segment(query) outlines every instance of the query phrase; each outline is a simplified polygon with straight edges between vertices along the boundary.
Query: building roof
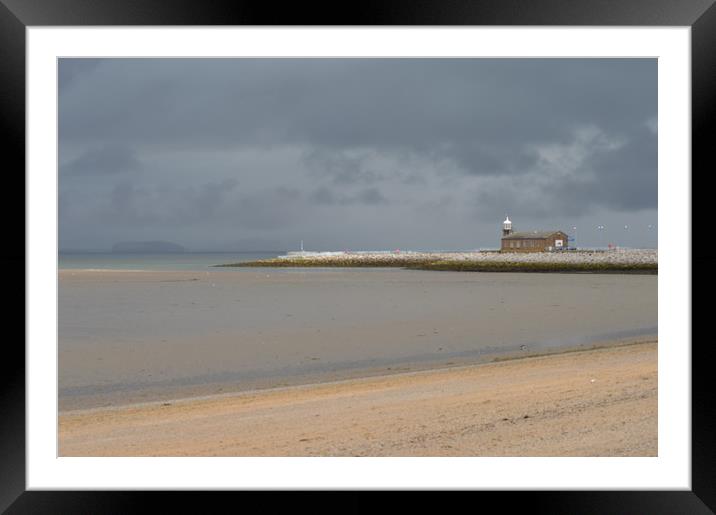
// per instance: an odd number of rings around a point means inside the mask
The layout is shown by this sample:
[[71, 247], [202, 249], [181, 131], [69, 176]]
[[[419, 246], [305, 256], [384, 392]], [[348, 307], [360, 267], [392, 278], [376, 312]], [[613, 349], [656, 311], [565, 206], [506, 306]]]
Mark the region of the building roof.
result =
[[503, 239], [546, 239], [553, 235], [560, 233], [565, 234], [561, 231], [532, 231], [530, 232], [516, 232], [502, 238]]

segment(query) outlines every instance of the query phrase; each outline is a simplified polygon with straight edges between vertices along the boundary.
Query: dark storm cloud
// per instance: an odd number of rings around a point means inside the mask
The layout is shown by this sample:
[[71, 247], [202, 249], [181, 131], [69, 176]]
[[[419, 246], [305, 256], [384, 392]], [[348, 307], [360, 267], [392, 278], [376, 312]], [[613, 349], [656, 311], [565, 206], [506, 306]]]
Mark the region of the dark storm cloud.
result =
[[656, 83], [656, 61], [616, 60], [489, 60], [297, 59], [119, 60], [104, 60], [84, 83], [63, 91], [60, 106], [60, 127], [62, 139], [86, 141], [114, 138], [141, 143], [186, 144], [204, 146], [297, 143], [329, 148], [405, 148], [414, 151], [439, 151], [442, 147], [483, 148], [475, 154], [505, 153], [505, 144], [569, 138], [569, 131], [581, 124], [593, 123], [608, 131], [619, 131], [636, 119], [655, 115]]
[[[656, 211], [656, 148], [657, 64], [655, 59], [122, 59], [84, 60], [62, 59], [59, 66], [59, 119], [62, 233], [81, 232], [93, 213], [102, 213], [108, 239], [115, 225], [124, 236], [134, 223], [181, 235], [184, 245], [202, 241], [209, 231], [225, 231], [234, 240], [256, 241], [299, 223], [317, 224], [314, 207], [333, 212], [321, 230], [325, 241], [344, 232], [347, 223], [368, 223], [354, 209], [380, 207], [383, 219], [428, 226], [437, 207], [456, 229], [432, 237], [463, 241], [464, 230], [506, 212], [534, 219], [562, 216], [565, 220], [607, 210], [629, 213]], [[366, 232], [378, 242], [388, 228]], [[234, 236], [232, 230], [255, 232]], [[395, 226], [390, 233], [408, 234]]]

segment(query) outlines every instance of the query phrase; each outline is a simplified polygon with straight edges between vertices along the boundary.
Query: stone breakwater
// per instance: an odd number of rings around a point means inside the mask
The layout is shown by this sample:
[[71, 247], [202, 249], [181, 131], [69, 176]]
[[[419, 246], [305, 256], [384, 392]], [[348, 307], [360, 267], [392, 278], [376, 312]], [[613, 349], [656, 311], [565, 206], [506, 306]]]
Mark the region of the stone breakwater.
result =
[[246, 267], [257, 266], [280, 267], [398, 267], [427, 270], [483, 271], [584, 272], [656, 273], [658, 269], [658, 251], [650, 249], [614, 249], [592, 251], [584, 250], [535, 253], [504, 253], [493, 251], [455, 252], [414, 252], [406, 251], [384, 252], [313, 252], [293, 253], [271, 259], [223, 265], [218, 266], [237, 266]]

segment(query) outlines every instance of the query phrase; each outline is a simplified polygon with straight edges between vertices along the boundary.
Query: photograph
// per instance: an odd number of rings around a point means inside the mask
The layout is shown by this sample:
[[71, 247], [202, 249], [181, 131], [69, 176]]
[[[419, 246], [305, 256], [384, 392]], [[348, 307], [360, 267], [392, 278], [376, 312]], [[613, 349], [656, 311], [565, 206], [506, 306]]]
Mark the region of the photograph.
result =
[[659, 457], [658, 293], [659, 58], [648, 57], [97, 57], [57, 58], [57, 451], [64, 457]]
[[[429, 509], [423, 492], [499, 501], [502, 510], [550, 515], [716, 513], [716, 446], [709, 341], [698, 336], [698, 314], [709, 305], [693, 299], [707, 285], [697, 267], [711, 257], [701, 233], [695, 246], [693, 227], [708, 218], [698, 211], [699, 181], [714, 168], [713, 136], [716, 132], [716, 0], [388, 1], [339, 8], [321, 2], [277, 5], [245, 0], [194, 3], [160, 0], [0, 0], [0, 114], [6, 184], [8, 321], [22, 321], [22, 338], [7, 338], [0, 381], [0, 514], [144, 513], [158, 500], [164, 512], [193, 513], [254, 497], [307, 509], [359, 513], [376, 509], [390, 491], [414, 496], [421, 509]], [[313, 500], [323, 492], [344, 502], [321, 506]]]

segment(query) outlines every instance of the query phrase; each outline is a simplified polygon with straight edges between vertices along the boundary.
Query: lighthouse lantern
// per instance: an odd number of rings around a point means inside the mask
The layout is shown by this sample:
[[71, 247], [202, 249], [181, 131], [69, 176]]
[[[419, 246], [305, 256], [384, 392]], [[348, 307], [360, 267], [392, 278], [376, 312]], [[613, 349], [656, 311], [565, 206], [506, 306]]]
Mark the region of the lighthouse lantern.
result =
[[506, 218], [503, 223], [503, 237], [509, 235], [513, 232], [512, 227], [512, 223], [507, 215]]

